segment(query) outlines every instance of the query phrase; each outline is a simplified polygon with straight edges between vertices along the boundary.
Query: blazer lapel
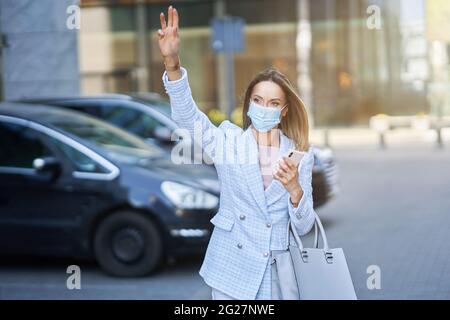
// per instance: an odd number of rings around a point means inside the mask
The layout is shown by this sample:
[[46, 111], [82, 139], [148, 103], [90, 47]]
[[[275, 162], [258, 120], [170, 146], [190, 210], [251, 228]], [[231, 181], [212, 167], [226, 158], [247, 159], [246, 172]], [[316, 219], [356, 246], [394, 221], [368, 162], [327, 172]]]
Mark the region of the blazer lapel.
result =
[[252, 132], [250, 126], [244, 133], [243, 137], [245, 138], [244, 145], [247, 158], [240, 164], [243, 174], [242, 180], [243, 178], [248, 185], [251, 193], [253, 197], [257, 203], [259, 208], [264, 215], [268, 218], [268, 213], [264, 188], [259, 161], [259, 153], [257, 144]]
[[[287, 191], [281, 182], [275, 179], [274, 179], [269, 186], [265, 191], [266, 205], [269, 206], [279, 200], [283, 196], [285, 195]], [[279, 158], [282, 158], [288, 151], [291, 146], [291, 143], [288, 137], [283, 134], [280, 129], [280, 141]]]

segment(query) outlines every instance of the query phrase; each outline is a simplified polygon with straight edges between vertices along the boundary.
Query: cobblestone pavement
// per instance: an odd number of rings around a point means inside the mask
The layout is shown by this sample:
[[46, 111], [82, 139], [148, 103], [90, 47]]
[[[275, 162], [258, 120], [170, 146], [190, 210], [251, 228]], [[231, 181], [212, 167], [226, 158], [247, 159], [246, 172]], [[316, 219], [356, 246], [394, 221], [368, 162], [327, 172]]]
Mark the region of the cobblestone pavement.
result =
[[[450, 191], [450, 148], [439, 150], [430, 145], [423, 145], [419, 147], [397, 147], [380, 150], [373, 146], [364, 148], [340, 147], [335, 151], [340, 168], [341, 193], [324, 207], [317, 210], [323, 221], [331, 247], [343, 247], [359, 299], [450, 299]], [[82, 274], [82, 290], [70, 290], [66, 288], [66, 268], [72, 261], [32, 261], [28, 260], [0, 261], [0, 299], [198, 299], [210, 299], [210, 291], [198, 274], [202, 256], [180, 261], [167, 267], [155, 276], [136, 279], [120, 279], [108, 277], [94, 264], [81, 264]], [[368, 276], [367, 267], [377, 265], [381, 271], [381, 289], [368, 290], [366, 283]], [[311, 243], [311, 234], [305, 238], [305, 243]]]

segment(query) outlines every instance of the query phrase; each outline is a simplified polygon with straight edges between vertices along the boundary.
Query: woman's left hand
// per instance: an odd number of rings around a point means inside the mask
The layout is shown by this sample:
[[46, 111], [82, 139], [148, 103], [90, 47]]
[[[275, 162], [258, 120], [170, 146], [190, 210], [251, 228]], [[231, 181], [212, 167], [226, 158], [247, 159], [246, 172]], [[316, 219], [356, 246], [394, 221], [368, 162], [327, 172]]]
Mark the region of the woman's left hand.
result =
[[303, 192], [300, 185], [298, 181], [298, 165], [295, 165], [293, 161], [285, 156], [279, 160], [277, 168], [274, 170], [273, 175], [275, 179], [280, 181], [289, 193], [291, 197], [291, 200], [294, 205], [298, 203], [302, 196]]

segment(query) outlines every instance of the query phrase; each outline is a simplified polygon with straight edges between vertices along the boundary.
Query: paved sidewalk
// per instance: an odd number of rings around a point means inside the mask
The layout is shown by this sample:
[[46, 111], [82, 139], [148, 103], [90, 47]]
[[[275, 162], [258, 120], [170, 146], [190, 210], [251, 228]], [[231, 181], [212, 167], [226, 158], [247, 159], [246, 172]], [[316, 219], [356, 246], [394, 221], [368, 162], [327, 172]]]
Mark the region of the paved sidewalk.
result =
[[[331, 246], [344, 248], [359, 299], [450, 299], [450, 195], [450, 148], [437, 149], [430, 145], [426, 147], [408, 146], [381, 150], [366, 148], [335, 148], [341, 174], [341, 194], [317, 212], [323, 220]], [[368, 276], [367, 267], [373, 265], [379, 266], [381, 270], [381, 290], [368, 290], [366, 283]]]
[[[369, 128], [319, 128], [311, 130], [310, 138], [312, 142], [318, 145], [321, 145], [325, 143], [325, 133], [328, 132], [329, 145], [333, 147], [370, 147], [379, 148], [379, 134], [375, 131]], [[399, 128], [388, 132], [385, 134], [385, 143], [387, 148], [403, 147], [407, 146], [412, 147], [425, 146], [435, 146], [437, 139], [437, 132], [434, 130], [428, 130], [424, 131], [404, 128]], [[450, 128], [443, 129], [441, 134], [444, 145], [450, 147]]]

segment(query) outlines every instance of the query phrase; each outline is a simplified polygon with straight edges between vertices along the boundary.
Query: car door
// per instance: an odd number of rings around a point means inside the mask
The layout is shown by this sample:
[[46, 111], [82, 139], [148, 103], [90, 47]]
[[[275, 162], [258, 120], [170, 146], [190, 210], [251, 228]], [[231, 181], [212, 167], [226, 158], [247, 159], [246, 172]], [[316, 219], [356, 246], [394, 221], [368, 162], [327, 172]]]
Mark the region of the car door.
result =
[[35, 254], [64, 252], [71, 246], [71, 231], [75, 223], [75, 218], [72, 211], [68, 209], [67, 204], [71, 202], [71, 190], [67, 186], [68, 177], [65, 164], [61, 161], [61, 172], [57, 178], [53, 174], [40, 172], [34, 168], [33, 163], [38, 158], [52, 157], [59, 161], [63, 160], [43, 140], [42, 133], [28, 127], [27, 122], [18, 120], [14, 121], [5, 121], [0, 119], [0, 177], [0, 251], [10, 253], [30, 253]]
[[126, 201], [126, 193], [121, 188], [118, 181], [119, 169], [114, 165], [98, 155], [94, 151], [74, 142], [68, 143], [49, 136], [47, 138], [52, 145], [60, 152], [66, 160], [71, 174], [66, 183], [66, 188], [70, 189], [71, 194], [70, 201], [66, 207], [77, 221], [73, 224], [76, 235], [74, 235], [74, 250], [82, 255], [89, 254], [91, 247], [90, 239], [93, 230], [91, 228], [99, 217], [114, 208], [124, 204]]
[[[0, 121], [0, 199], [0, 252], [62, 255], [84, 255], [89, 253], [90, 224], [99, 215], [123, 200], [115, 190], [119, 190], [113, 181], [119, 174], [118, 168], [88, 148], [63, 134], [37, 124], [19, 120], [14, 123]], [[34, 159], [53, 157], [61, 167], [60, 173], [56, 178], [35, 170], [33, 165]]]

